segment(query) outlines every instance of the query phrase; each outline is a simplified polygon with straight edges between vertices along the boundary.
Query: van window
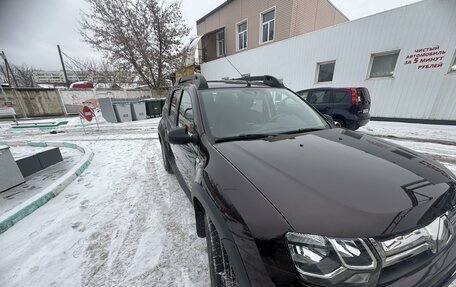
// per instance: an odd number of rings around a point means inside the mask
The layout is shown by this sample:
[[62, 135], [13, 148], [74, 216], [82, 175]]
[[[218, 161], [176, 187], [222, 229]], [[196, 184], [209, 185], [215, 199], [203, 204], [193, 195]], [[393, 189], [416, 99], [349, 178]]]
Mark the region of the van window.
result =
[[330, 101], [330, 92], [325, 90], [319, 90], [317, 91], [313, 91], [309, 101], [312, 104], [316, 104], [329, 103]]
[[309, 93], [309, 91], [302, 91], [297, 93], [301, 98], [306, 99], [307, 99], [307, 97]]

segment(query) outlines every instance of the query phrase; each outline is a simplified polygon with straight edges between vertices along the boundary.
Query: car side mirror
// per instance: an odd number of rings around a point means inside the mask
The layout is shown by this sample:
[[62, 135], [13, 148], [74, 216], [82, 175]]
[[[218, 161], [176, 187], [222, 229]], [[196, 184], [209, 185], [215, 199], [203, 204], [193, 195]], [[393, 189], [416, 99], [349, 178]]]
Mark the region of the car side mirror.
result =
[[334, 119], [332, 118], [333, 117], [327, 114], [324, 114], [324, 116], [328, 121], [331, 126], [331, 128], [335, 128], [337, 127], [334, 122]]
[[195, 143], [196, 141], [196, 135], [189, 135], [186, 127], [177, 127], [173, 129], [168, 133], [168, 139], [171, 144], [176, 144], [180, 145], [187, 144], [192, 142]]

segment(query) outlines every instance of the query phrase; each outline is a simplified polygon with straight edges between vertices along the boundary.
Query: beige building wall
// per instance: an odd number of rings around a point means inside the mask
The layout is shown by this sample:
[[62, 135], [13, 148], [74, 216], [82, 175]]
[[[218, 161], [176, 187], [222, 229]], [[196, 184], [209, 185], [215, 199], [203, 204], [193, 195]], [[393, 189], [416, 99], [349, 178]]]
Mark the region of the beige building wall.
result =
[[266, 45], [260, 43], [260, 29], [261, 13], [275, 7], [276, 14], [275, 21], [275, 29], [274, 42], [278, 41], [333, 25], [348, 21], [349, 20], [327, 0], [232, 0], [228, 0], [223, 7], [197, 22], [197, 31], [198, 35], [208, 35], [202, 41], [204, 46], [207, 50], [207, 59], [212, 60], [216, 58], [215, 43], [215, 37], [212, 33], [222, 28], [225, 28], [225, 43], [226, 55], [231, 55], [237, 52], [237, 35], [236, 27], [237, 23], [246, 20], [248, 21], [248, 40], [247, 49], [255, 48], [261, 45]]

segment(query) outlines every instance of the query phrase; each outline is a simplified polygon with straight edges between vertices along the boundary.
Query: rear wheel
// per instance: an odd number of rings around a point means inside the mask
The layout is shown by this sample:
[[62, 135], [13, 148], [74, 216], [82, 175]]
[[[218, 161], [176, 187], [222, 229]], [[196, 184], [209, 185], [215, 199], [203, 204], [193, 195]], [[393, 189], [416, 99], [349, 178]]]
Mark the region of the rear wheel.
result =
[[344, 128], [346, 127], [345, 123], [342, 119], [336, 118], [334, 118], [334, 123], [337, 127]]
[[173, 173], [172, 169], [167, 157], [165, 148], [165, 144], [161, 141], [160, 140], [161, 144], [162, 158], [164, 167], [167, 172], [171, 174]]
[[209, 263], [209, 267], [211, 282], [211, 286], [216, 287], [238, 287], [234, 271], [228, 259], [228, 256], [222, 242], [216, 229], [214, 225], [207, 214], [205, 216], [205, 223], [206, 233], [207, 247]]

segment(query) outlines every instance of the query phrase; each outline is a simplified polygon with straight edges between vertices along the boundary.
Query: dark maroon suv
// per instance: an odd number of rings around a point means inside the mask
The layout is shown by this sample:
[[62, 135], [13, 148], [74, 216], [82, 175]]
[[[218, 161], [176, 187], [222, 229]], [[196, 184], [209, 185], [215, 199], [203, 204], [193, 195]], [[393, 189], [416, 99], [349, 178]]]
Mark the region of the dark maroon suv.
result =
[[356, 132], [335, 127], [331, 121], [273, 77], [265, 76], [226, 81], [207, 82], [201, 74], [179, 80], [167, 98], [159, 128], [159, 133], [165, 169], [175, 174], [182, 188], [194, 206], [197, 235], [207, 238], [210, 276], [213, 286], [421, 286], [448, 286], [453, 281], [456, 268], [456, 187], [454, 175], [442, 165], [408, 149]]

